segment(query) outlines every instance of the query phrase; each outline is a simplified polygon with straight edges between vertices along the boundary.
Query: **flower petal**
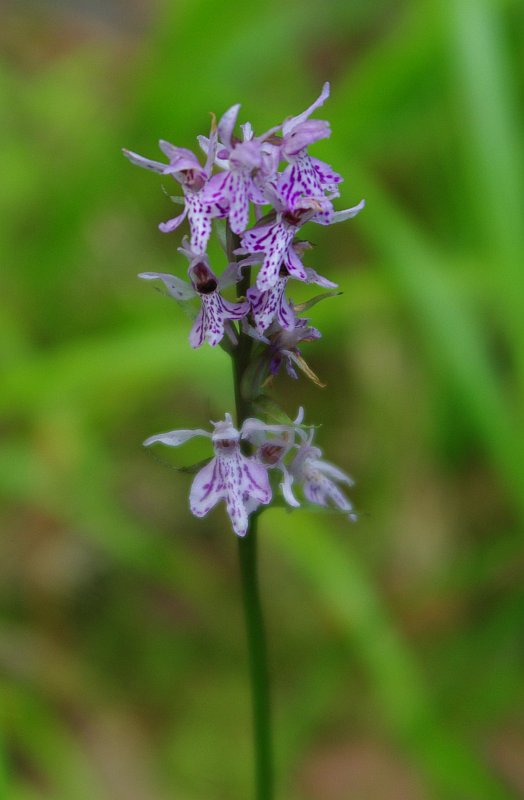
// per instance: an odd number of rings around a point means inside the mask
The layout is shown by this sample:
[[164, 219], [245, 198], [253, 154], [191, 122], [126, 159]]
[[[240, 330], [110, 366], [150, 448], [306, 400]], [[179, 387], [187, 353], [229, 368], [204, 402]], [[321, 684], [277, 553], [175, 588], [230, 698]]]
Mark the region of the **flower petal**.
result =
[[306, 276], [306, 283], [314, 283], [324, 288], [338, 288], [338, 284], [331, 281], [323, 276], [319, 275], [314, 269], [307, 267], [305, 268]]
[[330, 126], [328, 122], [323, 120], [309, 120], [298, 125], [284, 138], [281, 150], [281, 155], [289, 161], [293, 160], [303, 154], [308, 146], [324, 138], [328, 138], [331, 134]]
[[218, 285], [221, 290], [239, 282], [242, 278], [242, 268], [248, 264], [240, 263], [235, 261], [235, 262], [230, 263], [224, 272], [218, 277]]
[[212, 228], [211, 223], [211, 218], [216, 215], [211, 207], [203, 202], [198, 194], [188, 193], [186, 196], [186, 204], [191, 233], [190, 244], [194, 254], [205, 253], [211, 232]]
[[204, 335], [210, 346], [214, 347], [217, 346], [224, 336], [224, 328], [225, 316], [220, 304], [218, 294], [215, 292], [211, 294], [202, 296], [202, 306]]
[[207, 157], [205, 171], [210, 176], [213, 162], [222, 169], [227, 169], [229, 165], [228, 159], [221, 159], [216, 156], [217, 144], [217, 133], [215, 132], [210, 138], [203, 135], [198, 135], [197, 138], [199, 145]]
[[303, 281], [307, 281], [307, 275], [306, 270], [296, 250], [292, 245], [287, 250], [284, 259], [284, 263], [290, 275], [296, 279]]
[[325, 212], [321, 212], [313, 217], [313, 221], [317, 222], [317, 223], [326, 225], [344, 221], [354, 217], [365, 207], [365, 201], [363, 198], [356, 206], [340, 211], [335, 211], [327, 216], [326, 217]]
[[348, 484], [350, 486], [354, 485], [353, 479], [348, 475], [330, 462], [318, 459], [311, 459], [310, 462], [312, 466], [320, 471], [329, 478]]
[[293, 477], [284, 465], [281, 466], [283, 476], [283, 480], [280, 485], [280, 488], [284, 497], [284, 498], [289, 505], [296, 508], [300, 506], [299, 501], [295, 497], [291, 489], [293, 481]]
[[189, 339], [191, 347], [196, 349], [202, 345], [205, 339], [205, 311], [203, 306], [202, 306], [194, 322], [189, 335]]
[[246, 505], [249, 495], [244, 498], [242, 466], [243, 456], [238, 452], [235, 457], [220, 459], [221, 471], [223, 479], [227, 513], [228, 513], [235, 533], [240, 536], [244, 536], [247, 532], [248, 520], [248, 516]]
[[170, 163], [170, 171], [180, 173], [193, 169], [196, 173], [203, 174], [205, 171], [197, 157], [192, 151], [185, 148], [175, 146], [161, 139], [159, 143], [160, 149], [168, 156]]
[[247, 189], [247, 177], [241, 174], [230, 173], [230, 180], [228, 185], [229, 193], [230, 207], [228, 217], [231, 228], [234, 233], [239, 234], [243, 233], [248, 225], [249, 213], [249, 203]]
[[158, 442], [166, 445], [175, 447], [180, 445], [192, 438], [198, 436], [204, 436], [211, 439], [211, 434], [205, 430], [199, 429], [189, 430], [183, 429], [154, 435], [144, 441], [144, 446], [150, 446], [150, 445]]
[[304, 495], [309, 501], [322, 506], [328, 506], [330, 499], [334, 505], [344, 512], [350, 512], [353, 508], [352, 504], [335, 484], [326, 477], [318, 473], [304, 482]]
[[252, 512], [259, 504], [268, 504], [271, 498], [271, 491], [267, 471], [264, 467], [253, 459], [245, 457], [238, 451], [234, 457], [220, 458], [220, 468], [224, 483], [227, 512], [231, 520], [234, 531], [237, 535], [242, 536], [246, 535], [248, 524], [248, 513]]
[[164, 233], [169, 233], [177, 229], [184, 220], [187, 215], [188, 211], [187, 204], [182, 213], [176, 217], [171, 219], [166, 222], [160, 223], [158, 227]]
[[237, 320], [245, 317], [249, 313], [250, 305], [248, 301], [236, 302], [227, 301], [217, 293], [217, 297], [219, 300], [219, 304], [223, 312], [224, 318]]
[[339, 183], [343, 181], [343, 179], [339, 174], [334, 171], [330, 165], [316, 158], [310, 156], [310, 162], [317, 176], [319, 182], [323, 189], [327, 191], [334, 191]]
[[317, 175], [310, 162], [309, 156], [305, 153], [293, 160], [281, 174], [279, 178], [278, 189], [281, 196], [284, 201], [290, 209], [294, 209], [299, 199], [304, 195], [309, 197], [322, 195], [322, 189], [318, 181]]
[[295, 328], [295, 315], [285, 296], [285, 288], [287, 281], [287, 277], [279, 277], [273, 287], [264, 292], [260, 292], [256, 287], [251, 287], [246, 294], [250, 302], [257, 331], [260, 333], [264, 333], [276, 317], [280, 325], [284, 328], [289, 330]]
[[192, 286], [187, 282], [182, 280], [175, 276], [169, 274], [150, 272], [139, 273], [138, 277], [145, 280], [154, 280], [158, 279], [162, 281], [168, 290], [169, 295], [180, 301], [185, 301], [193, 298], [196, 294]]
[[235, 104], [223, 114], [218, 124], [218, 130], [220, 141], [227, 147], [231, 147], [231, 141], [233, 130], [235, 126], [238, 114], [240, 108], [240, 104]]
[[243, 134], [243, 141], [251, 141], [254, 135], [252, 125], [249, 121], [240, 126]]
[[224, 496], [224, 486], [221, 475], [219, 459], [215, 457], [195, 476], [190, 491], [189, 501], [191, 512], [198, 517], [204, 517]]
[[255, 499], [261, 504], [267, 504], [270, 502], [272, 493], [269, 481], [267, 469], [252, 458], [241, 456], [243, 473], [242, 482], [243, 490], [246, 495]]
[[284, 136], [291, 132], [296, 126], [306, 121], [309, 117], [316, 109], [324, 104], [330, 93], [330, 86], [329, 82], [325, 82], [322, 88], [321, 94], [319, 96], [305, 111], [298, 115], [290, 118], [285, 121], [282, 126], [282, 131]]
[[280, 265], [295, 233], [295, 229], [291, 226], [284, 225], [281, 221], [273, 224], [254, 228], [244, 233], [241, 242], [247, 252], [265, 252], [265, 257], [262, 267], [258, 275], [256, 285], [260, 291], [265, 291], [271, 288], [276, 282]]
[[176, 171], [171, 165], [145, 158], [133, 152], [123, 148], [122, 152], [132, 163], [139, 166], [156, 172], [160, 174], [169, 174]]

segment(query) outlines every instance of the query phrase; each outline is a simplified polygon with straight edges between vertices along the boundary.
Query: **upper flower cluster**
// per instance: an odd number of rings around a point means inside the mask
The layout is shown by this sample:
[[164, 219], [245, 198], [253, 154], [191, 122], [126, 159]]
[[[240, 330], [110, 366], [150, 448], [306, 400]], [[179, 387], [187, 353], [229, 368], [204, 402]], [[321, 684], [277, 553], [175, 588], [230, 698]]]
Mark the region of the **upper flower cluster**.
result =
[[[190, 336], [191, 346], [198, 347], [206, 340], [212, 345], [219, 344], [225, 332], [235, 338], [231, 322], [251, 315], [254, 330], [260, 337], [269, 329], [292, 331], [302, 322], [285, 296], [285, 288], [289, 278], [330, 288], [337, 286], [303, 264], [302, 255], [308, 243], [297, 239], [301, 227], [307, 222], [329, 225], [355, 216], [364, 207], [364, 201], [351, 208], [335, 211], [333, 201], [339, 194], [338, 186], [342, 179], [329, 165], [311, 156], [308, 151], [310, 145], [331, 135], [329, 122], [310, 118], [329, 96], [329, 83], [325, 83], [319, 96], [306, 110], [257, 136], [249, 122], [239, 125], [242, 133], [239, 138], [235, 132], [240, 105], [234, 105], [225, 112], [217, 124], [214, 117], [209, 136], [199, 136], [198, 141], [205, 157], [204, 165], [193, 152], [161, 140], [160, 147], [170, 163], [148, 159], [128, 150], [123, 152], [133, 163], [163, 175], [171, 175], [182, 188], [183, 196], [172, 199], [185, 205], [182, 213], [159, 226], [163, 232], [175, 231], [187, 216], [191, 236], [182, 251], [189, 259], [188, 284], [163, 273], [142, 273], [142, 278], [162, 280], [175, 299], [186, 300], [198, 296], [203, 304]], [[225, 278], [214, 273], [206, 255], [213, 219], [225, 219], [240, 241], [235, 253], [240, 259], [237, 267], [226, 270]], [[256, 282], [243, 302], [231, 303], [222, 298], [220, 290], [240, 276], [237, 270], [259, 264]], [[255, 224], [249, 229], [251, 205], [254, 209]]]

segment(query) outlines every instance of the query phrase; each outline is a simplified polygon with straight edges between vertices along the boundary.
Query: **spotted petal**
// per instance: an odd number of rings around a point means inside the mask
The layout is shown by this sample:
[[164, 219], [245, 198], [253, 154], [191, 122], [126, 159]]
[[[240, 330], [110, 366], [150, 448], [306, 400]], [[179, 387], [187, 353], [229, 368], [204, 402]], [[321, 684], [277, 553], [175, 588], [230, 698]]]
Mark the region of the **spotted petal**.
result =
[[307, 272], [296, 250], [292, 245], [287, 250], [284, 257], [284, 263], [290, 275], [294, 278], [303, 281], [307, 281]]
[[220, 459], [221, 472], [225, 487], [227, 511], [232, 523], [235, 533], [240, 536], [244, 536], [247, 532], [248, 520], [248, 503], [250, 512], [256, 500], [258, 504], [268, 504], [271, 499], [271, 490], [267, 470], [253, 459], [249, 459], [243, 456], [238, 452], [234, 458], [228, 458]]
[[342, 511], [347, 512], [352, 511], [353, 507], [351, 503], [337, 486], [323, 474], [316, 472], [305, 480], [303, 487], [305, 496], [310, 502], [326, 507], [330, 500]]
[[295, 208], [298, 200], [303, 196], [322, 196], [323, 190], [319, 181], [318, 176], [311, 163], [308, 155], [304, 153], [299, 156], [291, 163], [286, 168], [280, 176], [278, 187], [280, 194], [287, 206], [291, 209]]
[[247, 291], [247, 296], [251, 304], [252, 311], [256, 326], [257, 332], [262, 333], [268, 329], [272, 322], [276, 317], [280, 325], [285, 329], [293, 329], [295, 325], [295, 315], [285, 296], [285, 289], [288, 277], [279, 277], [274, 286], [264, 292], [260, 292], [258, 288], [252, 287]]
[[190, 343], [192, 347], [197, 348], [201, 346], [205, 340], [213, 347], [219, 344], [224, 335], [225, 322], [230, 319], [241, 319], [249, 312], [249, 305], [247, 301], [235, 303], [224, 300], [217, 291], [205, 295], [201, 295], [202, 305], [190, 333]]
[[215, 217], [222, 216], [220, 209], [206, 202], [201, 193], [186, 193], [186, 205], [191, 232], [190, 245], [194, 253], [205, 253], [211, 232], [212, 228], [211, 219]]
[[337, 185], [344, 180], [340, 175], [333, 170], [330, 165], [316, 158], [310, 156], [309, 159], [312, 166], [317, 176], [320, 185], [324, 190], [329, 192], [338, 191]]
[[237, 320], [241, 319], [247, 315], [250, 309], [250, 305], [248, 301], [236, 302], [227, 301], [222, 296], [217, 293], [219, 303], [225, 318]]
[[198, 517], [204, 517], [224, 496], [224, 484], [221, 477], [219, 460], [215, 456], [195, 477], [191, 487], [189, 500], [191, 512]]
[[145, 280], [161, 280], [167, 289], [170, 296], [180, 301], [185, 301], [194, 298], [196, 293], [192, 286], [187, 282], [182, 280], [177, 277], [170, 274], [150, 272], [139, 273], [138, 277]]
[[273, 224], [254, 228], [244, 233], [241, 242], [246, 252], [263, 252], [265, 256], [263, 264], [257, 278], [257, 286], [260, 291], [265, 291], [271, 288], [277, 281], [279, 269], [288, 248], [293, 238], [295, 231], [293, 227], [285, 225], [281, 221]]
[[249, 214], [249, 204], [247, 186], [249, 178], [239, 173], [230, 173], [227, 187], [230, 204], [230, 208], [228, 217], [231, 228], [234, 233], [239, 234], [244, 232], [248, 224]]

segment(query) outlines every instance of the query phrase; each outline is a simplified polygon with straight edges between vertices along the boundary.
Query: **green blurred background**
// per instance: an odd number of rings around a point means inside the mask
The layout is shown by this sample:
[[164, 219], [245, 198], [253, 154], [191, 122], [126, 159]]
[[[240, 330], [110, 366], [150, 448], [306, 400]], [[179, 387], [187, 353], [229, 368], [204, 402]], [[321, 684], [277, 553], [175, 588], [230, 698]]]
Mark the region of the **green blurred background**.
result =
[[162, 236], [155, 226], [173, 213], [157, 177], [132, 167], [119, 153], [122, 145], [156, 159], [159, 137], [190, 148], [209, 125], [208, 113], [239, 103], [259, 132], [308, 106], [328, 78], [333, 94], [320, 115], [332, 121], [333, 137], [311, 148], [345, 176], [339, 208], [367, 199], [367, 209], [351, 223], [309, 231], [318, 246], [307, 262], [340, 282], [344, 295], [314, 307], [310, 315], [325, 337], [303, 352], [328, 389], [282, 378], [275, 392], [291, 415], [302, 402], [329, 458], [354, 475], [360, 521], [354, 526], [334, 515], [270, 511], [261, 518], [261, 573], [273, 678], [275, 735], [281, 800], [499, 800], [524, 797], [523, 619], [524, 402], [522, 4], [492, 0], [238, 2], [33, 3], [15, 0], [4, 5], [2, 24], [1, 221], [0, 403], [1, 593], [0, 683], [3, 757], [0, 796], [14, 800], [240, 800], [251, 797], [250, 715], [235, 539], [220, 508], [204, 521], [191, 518], [186, 501], [190, 478], [165, 466], [140, 447], [144, 437], [165, 429], [203, 426], [233, 405], [229, 365], [223, 351], [189, 349], [187, 317], [134, 275], [145, 270], [182, 272], [178, 234]]

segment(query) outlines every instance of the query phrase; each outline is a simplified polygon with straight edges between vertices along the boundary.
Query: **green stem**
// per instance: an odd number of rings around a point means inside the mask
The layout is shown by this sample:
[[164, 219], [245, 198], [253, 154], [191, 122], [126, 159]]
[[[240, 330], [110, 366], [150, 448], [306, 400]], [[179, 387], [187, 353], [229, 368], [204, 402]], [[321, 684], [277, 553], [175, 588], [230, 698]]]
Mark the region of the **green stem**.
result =
[[[271, 736], [269, 677], [268, 669], [266, 641], [260, 597], [257, 567], [257, 512], [251, 515], [246, 537], [239, 538], [239, 560], [248, 652], [248, 660], [251, 692], [253, 723], [255, 780], [255, 800], [274, 800]], [[232, 353], [237, 424], [239, 428], [247, 417], [252, 413], [250, 400], [242, 394], [242, 380], [249, 363], [252, 346], [252, 339], [240, 330], [238, 344]], [[228, 255], [231, 263], [235, 258], [233, 251], [238, 247], [239, 242], [228, 226], [227, 231]], [[246, 269], [241, 280], [237, 285], [237, 296], [245, 296], [250, 284], [250, 270]]]
[[255, 757], [255, 770], [256, 800], [273, 800], [273, 776], [270, 715], [269, 680], [266, 643], [257, 573], [257, 518], [255, 514], [251, 519], [246, 537], [239, 539], [239, 556], [248, 650], [249, 668], [251, 687]]

